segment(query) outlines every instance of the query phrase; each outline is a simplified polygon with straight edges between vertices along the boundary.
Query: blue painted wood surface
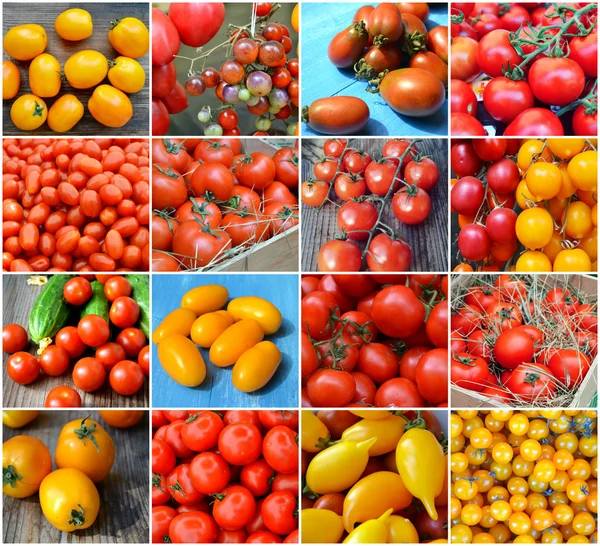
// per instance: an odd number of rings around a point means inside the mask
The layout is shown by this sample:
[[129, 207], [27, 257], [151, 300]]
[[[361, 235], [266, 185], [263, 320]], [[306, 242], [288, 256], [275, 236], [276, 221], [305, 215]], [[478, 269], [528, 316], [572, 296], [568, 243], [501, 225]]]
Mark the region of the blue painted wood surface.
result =
[[[309, 106], [315, 99], [337, 95], [346, 95], [359, 97], [368, 104], [370, 111], [370, 121], [360, 135], [385, 136], [423, 136], [429, 135], [448, 136], [447, 101], [436, 114], [427, 118], [415, 118], [401, 115], [392, 110], [380, 96], [366, 91], [367, 84], [365, 80], [356, 80], [352, 69], [338, 69], [329, 60], [327, 56], [328, 45], [335, 35], [350, 24], [357, 9], [364, 4], [356, 3], [320, 3], [306, 2], [301, 5], [301, 20], [302, 50], [301, 54], [302, 70], [301, 82], [302, 88], [302, 104]], [[431, 4], [430, 6], [430, 15], [426, 25], [428, 29], [441, 25], [448, 26], [447, 4]], [[302, 124], [302, 136], [324, 136], [315, 132], [306, 124]], [[408, 66], [408, 55], [404, 56], [402, 67]]]
[[152, 328], [156, 328], [168, 313], [179, 307], [182, 296], [194, 287], [209, 284], [221, 284], [229, 290], [230, 298], [252, 295], [262, 297], [272, 302], [282, 313], [283, 322], [279, 332], [264, 339], [274, 342], [282, 353], [282, 360], [275, 375], [265, 387], [254, 393], [244, 393], [234, 388], [231, 379], [232, 368], [218, 368], [211, 364], [207, 350], [201, 349], [207, 368], [207, 377], [199, 387], [190, 388], [179, 385], [168, 376], [159, 363], [156, 344], [152, 344], [152, 407], [231, 408], [249, 407], [256, 408], [285, 408], [298, 406], [299, 386], [298, 315], [298, 275], [179, 274], [170, 275], [152, 275]]

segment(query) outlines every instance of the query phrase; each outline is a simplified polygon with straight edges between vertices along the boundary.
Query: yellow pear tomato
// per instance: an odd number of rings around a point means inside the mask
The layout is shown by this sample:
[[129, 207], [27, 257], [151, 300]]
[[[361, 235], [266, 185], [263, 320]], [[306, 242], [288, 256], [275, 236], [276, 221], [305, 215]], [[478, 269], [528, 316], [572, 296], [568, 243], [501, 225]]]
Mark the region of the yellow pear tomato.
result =
[[387, 528], [387, 521], [394, 509], [389, 509], [376, 519], [369, 520], [363, 523], [351, 531], [347, 537], [343, 541], [344, 544], [354, 543], [363, 544], [367, 543], [376, 544], [380, 544], [385, 543], [388, 531]]
[[29, 67], [29, 81], [32, 93], [40, 97], [47, 98], [56, 96], [59, 92], [61, 87], [61, 69], [60, 64], [56, 58], [49, 54], [43, 53], [33, 59]]
[[302, 510], [301, 519], [302, 543], [338, 543], [343, 535], [344, 529], [341, 516], [331, 510], [310, 508]]
[[201, 384], [204, 380], [206, 376], [206, 366], [203, 358], [200, 352], [194, 343], [187, 337], [179, 333], [175, 333], [161, 340], [158, 346], [158, 358], [162, 367], [169, 376], [176, 382], [184, 386], [191, 387], [195, 387]]
[[11, 57], [18, 60], [25, 61], [30, 60], [43, 53], [46, 48], [48, 43], [46, 31], [42, 26], [35, 24], [25, 24], [10, 28], [4, 37], [3, 43], [5, 52]]
[[88, 102], [88, 108], [93, 117], [100, 123], [108, 127], [116, 128], [124, 126], [131, 118], [133, 114], [133, 109], [130, 99], [121, 91], [109, 85], [99, 85], [94, 91]]
[[31, 131], [37, 129], [44, 124], [47, 118], [48, 112], [46, 104], [41, 98], [31, 94], [27, 94], [21, 96], [14, 101], [11, 107], [10, 112], [11, 120], [16, 127], [24, 131]]
[[108, 36], [110, 43], [121, 55], [132, 58], [138, 58], [143, 56], [149, 51], [149, 34], [148, 29], [144, 23], [137, 18], [127, 17], [120, 20], [112, 21]]
[[5, 441], [2, 448], [3, 464], [3, 492], [8, 496], [16, 498], [24, 498], [35, 494], [38, 490], [42, 481], [52, 471], [52, 460], [48, 449], [45, 444], [38, 439], [30, 436], [20, 435]]
[[316, 453], [322, 450], [328, 446], [330, 439], [330, 433], [327, 427], [312, 411], [306, 410], [302, 410], [301, 445], [302, 449], [310, 453]]
[[[233, 317], [226, 311], [220, 310], [213, 312], [204, 314], [195, 319], [192, 325], [190, 334], [193, 341], [202, 348], [210, 348], [219, 336], [228, 328], [233, 324]], [[193, 312], [186, 308], [185, 311]]]
[[57, 99], [51, 107], [48, 113], [48, 125], [52, 131], [62, 133], [70, 131], [82, 118], [84, 114], [84, 106], [75, 95], [70, 94], [66, 94]]
[[63, 12], [55, 19], [55, 29], [58, 35], [65, 40], [72, 41], [79, 41], [90, 37], [93, 32], [93, 24], [91, 14], [85, 10], [78, 8], [73, 8]]
[[64, 68], [64, 73], [67, 80], [71, 86], [77, 89], [85, 89], [93, 87], [97, 85], [106, 77], [108, 70], [108, 62], [105, 56], [101, 53], [95, 50], [82, 50], [70, 56], [65, 63]]
[[401, 516], [391, 515], [387, 521], [387, 525], [388, 533], [386, 543], [398, 543], [402, 544], [419, 543], [419, 536], [417, 531], [412, 522], [408, 519]]
[[122, 56], [118, 56], [115, 61], [109, 61], [108, 79], [114, 87], [126, 93], [130, 94], [139, 92], [144, 86], [146, 75], [142, 66], [134, 59]]
[[293, 29], [297, 32], [298, 32], [299, 28], [299, 4], [296, 4], [292, 12], [291, 19], [291, 24]]
[[20, 73], [18, 67], [10, 61], [4, 59], [3, 64], [3, 80], [2, 84], [3, 94], [3, 100], [8, 100], [13, 98], [17, 95], [20, 88]]
[[254, 392], [265, 386], [271, 379], [275, 373], [281, 361], [282, 355], [276, 345], [270, 341], [263, 341], [258, 343], [253, 347], [245, 351], [236, 361], [232, 371], [232, 382], [235, 388], [243, 392]]
[[266, 335], [274, 334], [280, 327], [282, 320], [281, 312], [270, 302], [262, 298], [254, 296], [246, 296], [233, 299], [227, 306], [227, 310], [236, 321], [243, 319], [250, 318], [254, 319], [258, 321]]
[[369, 456], [375, 456], [382, 455], [395, 450], [400, 439], [404, 433], [404, 429], [407, 423], [406, 419], [400, 416], [388, 414], [387, 418], [375, 420], [364, 419], [346, 429], [342, 435], [342, 440], [345, 441], [351, 440], [359, 442], [376, 436], [377, 440], [369, 450]]

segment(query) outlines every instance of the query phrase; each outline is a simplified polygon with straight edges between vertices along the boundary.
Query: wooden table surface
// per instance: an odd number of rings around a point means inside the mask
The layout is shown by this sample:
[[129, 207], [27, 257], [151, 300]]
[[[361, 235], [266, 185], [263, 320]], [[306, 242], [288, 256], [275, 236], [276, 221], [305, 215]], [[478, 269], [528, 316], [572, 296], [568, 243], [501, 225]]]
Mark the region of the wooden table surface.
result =
[[[131, 396], [123, 396], [113, 391], [109, 384], [108, 375], [102, 388], [92, 393], [87, 393], [76, 388], [72, 379], [72, 369], [76, 361], [72, 360], [68, 371], [61, 376], [53, 377], [47, 376], [42, 372], [34, 382], [28, 385], [22, 385], [15, 382], [8, 376], [6, 365], [9, 355], [3, 351], [3, 361], [4, 365], [3, 376], [4, 407], [19, 408], [43, 408], [47, 394], [55, 387], [65, 385], [75, 388], [79, 393], [84, 407], [134, 407], [145, 408], [149, 406], [148, 387], [149, 382], [146, 378], [141, 389], [135, 394]], [[42, 286], [27, 285], [28, 275], [2, 274], [3, 288], [3, 325], [18, 323], [28, 331], [29, 317], [31, 309], [37, 296], [42, 290]], [[39, 358], [36, 353], [38, 346], [31, 341], [25, 350]], [[87, 356], [94, 356], [94, 350], [87, 350], [80, 358]], [[111, 334], [111, 342], [117, 336], [113, 327]], [[67, 324], [77, 326], [77, 320], [73, 319]]]
[[282, 312], [283, 322], [279, 332], [264, 338], [275, 343], [282, 354], [282, 360], [274, 376], [266, 386], [253, 393], [244, 393], [234, 388], [231, 379], [231, 368], [218, 368], [211, 364], [208, 350], [200, 349], [207, 367], [207, 377], [201, 385], [195, 388], [188, 388], [174, 382], [162, 368], [158, 360], [157, 346], [152, 343], [152, 368], [153, 386], [152, 399], [153, 407], [162, 408], [181, 407], [208, 408], [290, 408], [297, 407], [299, 391], [298, 378], [298, 333], [299, 315], [298, 276], [291, 274], [262, 275], [214, 274], [157, 274], [152, 276], [152, 325], [154, 330], [168, 313], [179, 307], [182, 296], [189, 290], [195, 287], [208, 284], [220, 284], [228, 288], [230, 298], [252, 295], [262, 297], [272, 302]]
[[[362, 4], [343, 2], [320, 3], [316, 2], [307, 2], [302, 4], [301, 15], [301, 32], [304, 37], [302, 46], [301, 65], [302, 105], [307, 106], [319, 98], [341, 95], [358, 97], [368, 104], [370, 112], [370, 120], [360, 134], [374, 136], [412, 136], [433, 135], [444, 136], [448, 135], [448, 114], [447, 102], [432, 116], [421, 118], [404, 116], [393, 111], [379, 94], [366, 92], [367, 80], [356, 80], [353, 69], [338, 69], [330, 61], [327, 55], [327, 49], [332, 38], [339, 32], [350, 25], [357, 10]], [[431, 3], [429, 18], [425, 25], [429, 30], [435, 27], [448, 25], [448, 3]], [[301, 128], [302, 136], [322, 136], [303, 123]], [[402, 67], [408, 67], [408, 55], [404, 55]]]
[[[3, 518], [4, 543], [149, 543], [149, 421], [147, 410], [141, 421], [133, 427], [126, 429], [117, 429], [104, 422], [97, 412], [92, 412], [91, 418], [99, 422], [112, 438], [115, 445], [116, 453], [114, 464], [108, 476], [96, 486], [100, 495], [100, 510], [97, 520], [87, 529], [70, 533], [61, 532], [49, 523], [43, 515], [37, 494], [24, 499], [12, 498], [4, 495]], [[29, 435], [38, 438], [48, 447], [53, 460], [58, 436], [63, 426], [70, 421], [87, 417], [91, 412], [83, 410], [45, 410], [33, 422], [20, 429], [13, 429], [3, 426], [4, 441], [19, 435]]]
[[[108, 33], [112, 21], [126, 17], [137, 17], [149, 28], [149, 7], [147, 3], [65, 3], [15, 3], [3, 3], [3, 36], [12, 27], [27, 23], [35, 23], [45, 27], [48, 39], [48, 45], [45, 52], [54, 56], [63, 68], [67, 59], [76, 52], [88, 49], [96, 50], [104, 54], [109, 61], [121, 55], [113, 48], [108, 39]], [[68, 82], [63, 81], [59, 94], [55, 97], [43, 99], [49, 109], [56, 99], [68, 93], [76, 95], [83, 104], [85, 109], [84, 116], [72, 130], [66, 133], [56, 133], [50, 130], [47, 123], [34, 132], [20, 130], [13, 125], [10, 116], [10, 108], [16, 98], [30, 92], [28, 72], [30, 61], [19, 61], [12, 59], [4, 52], [3, 59], [13, 61], [19, 68], [21, 76], [21, 87], [15, 99], [3, 101], [4, 135], [20, 136], [63, 135], [83, 135], [140, 136], [149, 134], [149, 86], [150, 82], [149, 55], [136, 59], [146, 71], [146, 81], [142, 90], [137, 93], [129, 95], [133, 108], [133, 116], [127, 124], [120, 128], [107, 127], [97, 122], [88, 111], [87, 103], [94, 89], [74, 89]], [[54, 24], [56, 17], [62, 12], [74, 8], [83, 8], [91, 14], [93, 23], [93, 33], [91, 37], [77, 42], [70, 42], [62, 39], [55, 31]], [[111, 84], [107, 77], [100, 83]]]
[[[432, 206], [429, 216], [422, 224], [411, 226], [400, 223], [392, 213], [390, 200], [382, 217], [383, 222], [390, 226], [410, 244], [413, 256], [410, 271], [447, 271], [448, 217], [448, 176], [447, 143], [446, 139], [425, 139], [417, 145], [417, 150], [423, 155], [427, 155], [437, 164], [439, 171], [439, 181], [430, 193]], [[322, 245], [333, 238], [337, 231], [337, 207], [328, 202], [321, 210], [303, 204], [301, 212], [302, 271], [318, 271], [317, 256]], [[313, 166], [323, 155], [323, 139], [303, 139], [302, 150], [302, 181], [314, 176]], [[381, 149], [387, 140], [381, 139], [359, 139], [350, 140], [351, 147], [363, 150], [376, 158], [381, 157]], [[336, 204], [342, 205], [332, 188], [330, 196]], [[358, 241], [359, 245], [363, 250], [367, 241]]]

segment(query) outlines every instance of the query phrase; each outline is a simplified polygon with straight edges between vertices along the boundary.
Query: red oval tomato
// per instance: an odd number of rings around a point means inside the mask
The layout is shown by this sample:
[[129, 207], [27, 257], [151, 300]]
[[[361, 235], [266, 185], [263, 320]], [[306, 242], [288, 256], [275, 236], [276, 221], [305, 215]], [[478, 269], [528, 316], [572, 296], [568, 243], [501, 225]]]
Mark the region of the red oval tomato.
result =
[[315, 100], [309, 107], [307, 115], [308, 119], [307, 123], [316, 132], [328, 135], [336, 135], [359, 134], [369, 121], [370, 113], [368, 106], [364, 101], [356, 97], [344, 96], [334, 96]]
[[389, 72], [382, 80], [379, 89], [381, 96], [393, 110], [401, 114], [413, 117], [425, 117], [433, 115], [443, 106], [446, 96], [444, 85], [436, 76], [426, 70], [419, 68], [405, 68]]
[[180, 44], [180, 37], [177, 29], [169, 17], [163, 12], [157, 8], [152, 8], [152, 64], [162, 66], [172, 62], [175, 55], [179, 52]]

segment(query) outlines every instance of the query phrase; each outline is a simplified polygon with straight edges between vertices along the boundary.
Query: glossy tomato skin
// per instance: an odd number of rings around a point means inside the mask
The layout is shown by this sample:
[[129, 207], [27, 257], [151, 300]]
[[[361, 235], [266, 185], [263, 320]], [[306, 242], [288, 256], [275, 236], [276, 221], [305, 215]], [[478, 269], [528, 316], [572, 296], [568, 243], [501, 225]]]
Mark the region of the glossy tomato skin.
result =
[[519, 64], [523, 59], [517, 53], [509, 41], [509, 30], [498, 29], [491, 32], [482, 37], [478, 45], [477, 52], [477, 63], [483, 72], [492, 77], [498, 77], [503, 75], [503, 68], [508, 69], [509, 65], [511, 68]]
[[528, 74], [528, 79], [534, 96], [539, 100], [549, 105], [563, 106], [572, 102], [580, 96], [585, 84], [585, 75], [582, 68], [573, 60], [569, 58], [557, 58], [543, 57], [534, 62]]
[[465, 113], [451, 113], [451, 136], [457, 137], [466, 136], [486, 136], [487, 133], [482, 124], [473, 116]]
[[169, 6], [168, 16], [176, 28], [180, 37], [182, 43], [188, 46], [195, 47], [203, 46], [211, 40], [219, 30], [224, 20], [225, 14], [225, 8], [222, 2], [217, 2], [213, 3], [175, 3]]
[[377, 272], [387, 272], [408, 271], [412, 260], [412, 250], [409, 244], [401, 238], [394, 240], [386, 233], [380, 233], [373, 238], [370, 245], [366, 260], [370, 271]]
[[509, 124], [504, 133], [505, 136], [564, 136], [564, 129], [559, 119], [554, 113], [549, 110], [541, 108], [530, 108], [521, 113]]
[[482, 260], [490, 253], [491, 243], [489, 236], [485, 227], [478, 224], [469, 224], [460, 230], [458, 241], [458, 246], [460, 251], [464, 258], [470, 261], [478, 261]]
[[483, 165], [481, 158], [476, 154], [472, 144], [470, 142], [460, 141], [457, 143], [452, 145], [451, 150], [451, 168], [458, 177], [473, 176], [477, 175]]
[[166, 14], [157, 8], [152, 8], [152, 61], [153, 65], [163, 66], [173, 61], [173, 56], [179, 52], [180, 44], [180, 37], [176, 27]]
[[450, 91], [451, 113], [463, 113], [471, 116], [475, 116], [477, 112], [477, 98], [470, 85], [463, 81], [458, 79], [452, 79], [450, 83]]
[[543, 400], [552, 396], [556, 389], [555, 384], [555, 379], [546, 367], [538, 364], [530, 363], [520, 364], [511, 374], [506, 384], [506, 388], [523, 400], [530, 402], [536, 400]]
[[334, 66], [341, 68], [348, 68], [353, 66], [361, 57], [369, 39], [369, 35], [365, 27], [364, 23], [355, 23], [336, 34], [331, 41], [328, 47], [328, 57]]
[[430, 403], [439, 404], [447, 401], [448, 375], [448, 348], [436, 348], [424, 354], [419, 361], [416, 370], [416, 381], [417, 387], [421, 396]]
[[516, 81], [511, 80], [502, 76], [491, 80], [485, 88], [483, 96], [484, 104], [487, 110], [493, 118], [504, 123], [510, 123], [520, 114], [526, 110], [532, 108], [534, 104], [534, 96], [528, 83], [524, 80]]
[[334, 240], [326, 243], [320, 248], [318, 256], [318, 267], [320, 272], [338, 272], [359, 271], [362, 263], [362, 257], [361, 252], [358, 246], [348, 240]]
[[579, 105], [574, 112], [572, 121], [573, 131], [576, 136], [590, 136], [598, 133], [597, 111], [592, 113], [586, 113], [586, 107], [583, 105]]
[[434, 74], [420, 68], [408, 68], [392, 71], [385, 76], [380, 85], [380, 93], [383, 99], [389, 104], [392, 109], [401, 114], [413, 117], [425, 117], [433, 115], [443, 106], [446, 96], [444, 85]]
[[473, 80], [481, 71], [477, 61], [477, 52], [478, 44], [476, 40], [468, 37], [460, 36], [453, 38], [451, 46], [450, 65], [450, 78], [462, 80], [467, 82]]
[[598, 35], [594, 31], [583, 37], [576, 37], [572, 38], [569, 44], [570, 52], [569, 58], [578, 63], [581, 67], [586, 77], [591, 78], [595, 78], [598, 74], [597, 70], [598, 58]]
[[367, 125], [370, 115], [369, 109], [366, 103], [357, 97], [341, 96], [335, 96], [316, 100], [309, 106], [308, 113], [308, 125], [315, 131], [327, 135], [345, 135], [360, 134], [360, 131]]

